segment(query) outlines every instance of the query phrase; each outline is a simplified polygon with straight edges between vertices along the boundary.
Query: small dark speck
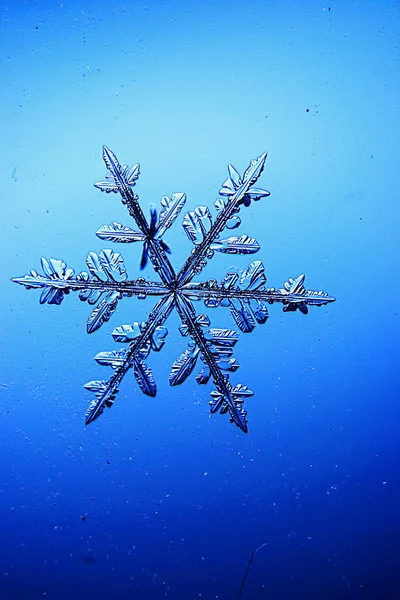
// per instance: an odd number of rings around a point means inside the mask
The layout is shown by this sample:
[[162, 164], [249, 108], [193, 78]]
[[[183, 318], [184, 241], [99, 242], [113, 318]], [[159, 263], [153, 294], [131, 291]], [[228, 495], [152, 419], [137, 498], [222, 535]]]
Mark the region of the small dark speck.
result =
[[106, 461], [108, 465], [110, 465], [110, 461]]
[[86, 556], [82, 558], [82, 562], [87, 565], [93, 565], [97, 563], [97, 559], [94, 557], [90, 556]]
[[84, 521], [86, 520], [86, 516], [81, 516], [81, 520]]
[[360, 217], [359, 219], [360, 221], [363, 220], [363, 217]]
[[308, 107], [306, 110], [307, 114], [309, 111]]

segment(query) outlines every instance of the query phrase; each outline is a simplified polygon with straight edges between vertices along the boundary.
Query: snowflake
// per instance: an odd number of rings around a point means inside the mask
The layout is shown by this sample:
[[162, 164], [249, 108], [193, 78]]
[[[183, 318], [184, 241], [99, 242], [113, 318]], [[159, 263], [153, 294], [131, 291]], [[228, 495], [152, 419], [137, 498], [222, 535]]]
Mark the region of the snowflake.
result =
[[146, 321], [117, 326], [112, 333], [114, 341], [126, 344], [126, 348], [98, 353], [95, 358], [98, 363], [113, 368], [113, 373], [108, 380], [91, 381], [84, 386], [95, 394], [86, 413], [86, 425], [98, 418], [106, 407], [111, 407], [125, 375], [131, 367], [142, 393], [155, 397], [157, 389], [152, 371], [146, 362], [151, 351], [161, 351], [168, 333], [165, 323], [172, 310], [176, 310], [181, 321], [179, 329], [182, 336], [191, 338], [187, 348], [172, 365], [169, 380], [171, 386], [181, 385], [192, 372], [200, 358], [203, 364], [196, 378], [197, 383], [205, 384], [212, 378], [215, 388], [211, 393], [210, 412], [229, 413], [231, 422], [247, 433], [247, 421], [244, 400], [254, 394], [246, 385], [230, 383], [229, 373], [236, 371], [240, 365], [232, 352], [239, 336], [236, 330], [210, 327], [210, 318], [205, 314], [197, 314], [193, 303], [202, 300], [207, 308], [228, 307], [240, 332], [250, 333], [257, 324], [264, 324], [268, 317], [267, 304], [282, 303], [284, 312], [299, 310], [306, 315], [310, 306], [320, 306], [336, 300], [324, 292], [305, 290], [304, 275], [288, 279], [280, 289], [267, 288], [262, 261], [253, 261], [241, 272], [229, 270], [220, 282], [212, 279], [199, 283], [193, 281], [216, 252], [234, 255], [254, 254], [261, 248], [255, 238], [244, 235], [219, 238], [223, 229], [234, 230], [241, 224], [240, 209], [270, 195], [267, 191], [254, 186], [265, 167], [266, 153], [252, 161], [242, 177], [232, 166], [228, 166], [229, 176], [223, 185], [214, 204], [218, 215], [213, 219], [207, 206], [198, 206], [183, 217], [183, 228], [194, 247], [177, 274], [168, 258], [169, 248], [162, 238], [180, 214], [186, 200], [184, 192], [162, 197], [160, 214], [152, 207], [148, 224], [133, 189], [140, 173], [139, 163], [131, 167], [121, 166], [116, 157], [107, 147], [103, 147], [103, 158], [108, 170], [105, 180], [94, 184], [101, 191], [119, 193], [137, 227], [137, 231], [116, 222], [100, 227], [96, 234], [100, 239], [115, 243], [143, 242], [141, 269], [149, 259], [160, 280], [155, 282], [144, 279], [128, 280], [122, 255], [110, 249], [89, 253], [86, 260], [88, 270], [75, 275], [62, 260], [41, 258], [43, 275], [32, 270], [29, 275], [11, 280], [30, 288], [41, 288], [40, 304], [60, 304], [68, 292], [77, 291], [80, 299], [95, 307], [87, 320], [87, 332], [92, 333], [110, 319], [121, 299], [134, 296], [142, 300], [154, 295], [156, 302]]

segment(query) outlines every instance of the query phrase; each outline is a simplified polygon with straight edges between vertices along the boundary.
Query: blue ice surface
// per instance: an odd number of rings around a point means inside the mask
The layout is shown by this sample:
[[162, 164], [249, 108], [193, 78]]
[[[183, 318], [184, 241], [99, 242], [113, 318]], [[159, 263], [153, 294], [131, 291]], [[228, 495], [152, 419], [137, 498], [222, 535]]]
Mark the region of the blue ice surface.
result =
[[[53, 599], [227, 600], [237, 597], [250, 555], [259, 544], [268, 543], [254, 556], [241, 600], [308, 598], [312, 600], [391, 600], [399, 597], [399, 465], [398, 160], [398, 4], [305, 2], [212, 2], [66, 2], [13, 3], [1, 10], [3, 143], [1, 147], [2, 215], [2, 358], [0, 380], [2, 416], [0, 596], [6, 600]], [[113, 348], [110, 332], [118, 324], [146, 319], [147, 302], [124, 303], [104, 330], [86, 336], [87, 306], [70, 297], [59, 307], [39, 307], [38, 294], [7, 282], [40, 265], [40, 256], [62, 258], [77, 270], [84, 269], [86, 253], [108, 247], [93, 235], [100, 225], [116, 220], [129, 225], [121, 202], [91, 187], [105, 174], [100, 151], [106, 143], [128, 164], [140, 161], [142, 174], [137, 189], [146, 211], [165, 194], [184, 190], [190, 207], [213, 203], [226, 176], [226, 163], [245, 170], [251, 157], [270, 152], [262, 182], [272, 195], [246, 211], [241, 231], [258, 239], [270, 286], [281, 286], [287, 278], [305, 271], [309, 285], [338, 297], [334, 306], [283, 315], [279, 306], [271, 306], [269, 323], [238, 342], [239, 376], [256, 394], [248, 402], [250, 431], [246, 437], [220, 416], [208, 417], [209, 386], [196, 386], [193, 376], [178, 389], [168, 387], [169, 366], [187, 344], [176, 332], [180, 322], [172, 315], [165, 349], [151, 361], [159, 389], [155, 399], [140, 395], [132, 377], [126, 380], [112, 409], [86, 429], [81, 415], [88, 397], [81, 384], [103, 372], [91, 359], [98, 351]], [[178, 226], [166, 237], [174, 264], [182, 264], [192, 246]], [[237, 257], [219, 256], [204, 270], [204, 276], [220, 278], [229, 266], [239, 266]], [[130, 276], [139, 277], [140, 254], [135, 247], [123, 249]], [[214, 326], [231, 326], [226, 310], [208, 311]]]

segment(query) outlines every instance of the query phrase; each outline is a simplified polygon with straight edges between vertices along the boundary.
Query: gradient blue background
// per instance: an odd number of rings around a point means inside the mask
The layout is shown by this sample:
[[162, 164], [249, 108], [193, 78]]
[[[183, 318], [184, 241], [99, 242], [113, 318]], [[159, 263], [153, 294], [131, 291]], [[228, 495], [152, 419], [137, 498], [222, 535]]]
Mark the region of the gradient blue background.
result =
[[[12, 1], [0, 7], [1, 63], [1, 323], [0, 598], [16, 599], [235, 600], [252, 550], [267, 541], [254, 560], [241, 599], [388, 600], [400, 598], [399, 367], [399, 3], [387, 1], [203, 1]], [[271, 307], [269, 322], [241, 339], [235, 350], [242, 367], [232, 378], [253, 388], [255, 396], [247, 402], [250, 432], [246, 437], [223, 416], [208, 417], [209, 387], [197, 387], [193, 376], [179, 388], [168, 387], [169, 367], [187, 344], [177, 331], [178, 318], [171, 316], [166, 347], [150, 359], [160, 391], [155, 399], [142, 396], [131, 376], [126, 378], [113, 408], [88, 429], [82, 425], [89, 395], [81, 385], [110, 373], [91, 359], [97, 352], [116, 348], [109, 334], [116, 325], [146, 318], [152, 301], [124, 300], [110, 322], [90, 337], [84, 330], [90, 308], [72, 294], [59, 306], [39, 306], [39, 293], [11, 284], [9, 279], [39, 268], [41, 256], [60, 258], [80, 272], [88, 252], [110, 246], [94, 236], [98, 226], [115, 220], [132, 225], [118, 197], [102, 194], [91, 185], [106, 175], [100, 152], [103, 143], [112, 148], [123, 164], [141, 163], [141, 175], [137, 188], [145, 211], [163, 195], [185, 190], [188, 210], [199, 204], [213, 204], [230, 162], [242, 173], [251, 159], [268, 150], [267, 167], [259, 181], [272, 195], [244, 211], [241, 231], [258, 239], [270, 286], [277, 286], [304, 271], [309, 289], [322, 289], [338, 298], [335, 304], [302, 314], [283, 314], [279, 305]], [[180, 267], [191, 248], [179, 220], [165, 238], [171, 247], [173, 264]], [[216, 256], [201, 276], [221, 278], [228, 266], [246, 267], [246, 257]], [[113, 247], [123, 253], [130, 278], [139, 276], [139, 246]], [[214, 326], [233, 326], [227, 310], [209, 311]], [[145, 277], [155, 279], [148, 266]]]

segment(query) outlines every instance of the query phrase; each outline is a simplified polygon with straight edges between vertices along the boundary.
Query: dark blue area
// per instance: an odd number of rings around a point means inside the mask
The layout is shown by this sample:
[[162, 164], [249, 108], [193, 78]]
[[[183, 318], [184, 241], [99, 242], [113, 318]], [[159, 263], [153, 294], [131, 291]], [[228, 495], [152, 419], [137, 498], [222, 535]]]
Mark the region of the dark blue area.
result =
[[[2, 141], [1, 150], [1, 307], [2, 322], [0, 378], [0, 596], [1, 600], [163, 600], [236, 600], [252, 552], [263, 543], [251, 565], [240, 600], [396, 600], [400, 598], [399, 439], [399, 204], [398, 200], [399, 78], [399, 6], [397, 2], [247, 1], [75, 2], [14, 2], [0, 8]], [[250, 434], [245, 435], [219, 415], [208, 416], [211, 385], [197, 386], [194, 373], [180, 388], [167, 385], [170, 366], [186, 347], [176, 315], [169, 318], [166, 345], [150, 362], [159, 388], [156, 398], [144, 397], [129, 373], [113, 406], [88, 428], [83, 425], [89, 395], [82, 384], [110, 373], [91, 359], [98, 352], [115, 348], [110, 332], [118, 325], [145, 320], [153, 305], [151, 300], [124, 299], [109, 323], [89, 337], [84, 329], [90, 308], [72, 293], [58, 306], [39, 306], [39, 292], [11, 284], [10, 279], [40, 268], [40, 256], [61, 258], [78, 272], [85, 268], [86, 253], [111, 246], [94, 236], [100, 225], [114, 221], [134, 226], [116, 194], [103, 194], [91, 185], [106, 175], [100, 149], [106, 143], [124, 164], [142, 164], [136, 190], [145, 214], [164, 195], [184, 191], [188, 197], [185, 211], [206, 204], [212, 209], [231, 162], [242, 174], [251, 159], [268, 150], [266, 169], [257, 183], [272, 195], [241, 209], [241, 233], [257, 238], [270, 286], [281, 287], [286, 279], [306, 273], [305, 287], [333, 294], [336, 304], [284, 315], [279, 305], [270, 306], [270, 319], [250, 334], [241, 335], [234, 352], [242, 366], [230, 377], [255, 391], [247, 403]], [[177, 270], [192, 249], [178, 219], [165, 237]], [[123, 254], [130, 278], [156, 279], [149, 264], [140, 272], [141, 244], [112, 247]], [[250, 260], [222, 255], [213, 257], [199, 278], [221, 278], [231, 265], [243, 270]], [[198, 303], [198, 312], [208, 312], [213, 327], [234, 327], [227, 309], [206, 309]]]

